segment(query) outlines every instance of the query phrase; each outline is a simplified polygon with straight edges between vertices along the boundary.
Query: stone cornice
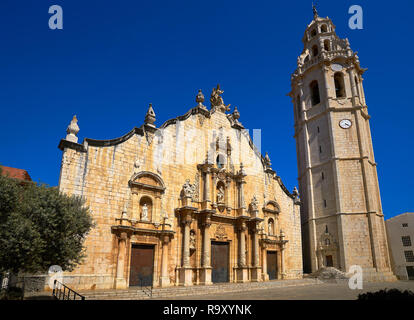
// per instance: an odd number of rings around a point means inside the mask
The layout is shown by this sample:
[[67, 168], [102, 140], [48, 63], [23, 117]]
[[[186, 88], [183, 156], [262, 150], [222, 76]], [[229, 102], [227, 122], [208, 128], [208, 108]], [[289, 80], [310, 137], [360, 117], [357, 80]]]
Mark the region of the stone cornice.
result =
[[314, 218], [310, 218], [306, 220], [301, 223], [303, 225], [310, 222], [310, 221], [314, 221], [324, 219], [330, 218], [343, 215], [363, 215], [374, 214], [379, 217], [384, 217], [383, 213], [380, 213], [375, 211], [372, 211], [368, 212], [343, 212], [335, 213], [331, 215], [327, 215], [319, 217]]
[[371, 164], [373, 166], [377, 166], [377, 163], [370, 160], [368, 156], [363, 156], [359, 157], [334, 157], [323, 162], [321, 162], [315, 165], [306, 167], [304, 172], [299, 176], [298, 175], [298, 180], [303, 178], [306, 174], [307, 172], [313, 170], [311, 169], [316, 169], [325, 165], [333, 162], [334, 161], [352, 161], [359, 160], [357, 161], [367, 160], [369, 164]]
[[65, 148], [67, 148], [75, 150], [79, 152], [85, 152], [87, 151], [84, 145], [73, 142], [63, 139], [61, 139], [60, 144], [59, 142], [58, 148], [63, 151], [64, 151]]
[[113, 233], [126, 232], [130, 234], [138, 234], [138, 233], [158, 235], [174, 235], [176, 231], [170, 230], [159, 230], [151, 229], [137, 228], [132, 226], [114, 225], [115, 226], [111, 226], [111, 230]]

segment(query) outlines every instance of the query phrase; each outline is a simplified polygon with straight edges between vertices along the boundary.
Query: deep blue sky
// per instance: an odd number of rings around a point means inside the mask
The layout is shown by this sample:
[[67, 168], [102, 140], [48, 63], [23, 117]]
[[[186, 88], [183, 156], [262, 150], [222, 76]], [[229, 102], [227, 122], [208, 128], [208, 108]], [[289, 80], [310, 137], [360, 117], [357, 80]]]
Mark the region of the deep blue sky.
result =
[[[297, 184], [297, 174], [292, 105], [286, 94], [290, 91], [290, 76], [296, 66], [296, 60], [302, 49], [302, 36], [307, 25], [312, 19], [311, 1], [153, 1], [119, 0], [115, 1], [45, 0], [22, 1], [0, 0], [1, 47], [0, 52], [0, 102], [2, 119], [0, 129], [1, 146], [0, 161], [3, 165], [26, 169], [34, 180], [57, 186], [62, 152], [57, 147], [74, 113], [79, 117], [80, 138], [108, 139], [117, 137], [142, 124], [149, 101], [153, 103], [158, 124], [182, 114], [195, 105], [197, 89], [202, 88], [207, 100], [213, 86], [219, 82], [224, 90], [224, 102], [237, 106], [241, 114], [240, 121], [249, 129], [262, 129], [262, 152], [268, 151], [275, 169], [290, 190]], [[377, 1], [325, 1], [318, 1], [319, 15], [332, 18], [340, 37], [349, 38], [352, 49], [358, 52], [362, 66], [369, 68], [364, 77], [365, 92], [369, 109], [384, 212], [387, 217], [414, 210], [411, 193], [414, 189], [413, 156], [413, 122], [412, 85], [413, 17], [414, 5], [412, 1], [381, 2]], [[355, 3], [361, 5], [364, 11], [364, 30], [351, 30], [348, 26], [348, 8]], [[64, 30], [48, 29], [48, 7], [54, 3], [63, 7]]]

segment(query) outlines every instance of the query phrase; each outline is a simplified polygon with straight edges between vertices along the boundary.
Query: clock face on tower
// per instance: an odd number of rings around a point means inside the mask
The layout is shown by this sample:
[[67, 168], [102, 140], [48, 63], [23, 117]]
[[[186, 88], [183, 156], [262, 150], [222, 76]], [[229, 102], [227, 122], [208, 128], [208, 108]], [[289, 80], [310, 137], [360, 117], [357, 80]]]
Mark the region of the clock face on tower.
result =
[[350, 128], [352, 124], [351, 120], [347, 119], [344, 119], [339, 122], [339, 126], [344, 129], [346, 129]]

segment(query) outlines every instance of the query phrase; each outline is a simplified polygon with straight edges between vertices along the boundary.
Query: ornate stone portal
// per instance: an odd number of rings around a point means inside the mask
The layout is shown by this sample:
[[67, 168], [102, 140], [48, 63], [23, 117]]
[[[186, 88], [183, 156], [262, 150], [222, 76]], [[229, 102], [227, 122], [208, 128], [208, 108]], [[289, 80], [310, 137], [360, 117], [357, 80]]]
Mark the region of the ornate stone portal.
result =
[[[271, 167], [269, 156], [262, 156], [239, 121], [240, 114], [237, 109], [227, 115], [230, 105], [224, 105], [222, 97], [223, 91], [219, 85], [212, 91], [210, 111], [203, 105], [204, 97], [200, 89], [196, 98], [197, 105], [184, 115], [156, 127], [153, 105], [149, 106], [143, 125], [118, 139], [101, 141], [86, 138], [82, 144], [77, 143], [78, 128], [73, 123], [67, 140], [62, 140], [60, 146], [64, 154], [63, 159], [72, 158], [71, 162], [63, 161], [59, 187], [62, 192], [83, 196], [93, 213], [96, 225], [86, 240], [88, 261], [67, 275], [79, 282], [70, 285], [76, 289], [121, 288], [142, 284], [162, 287], [174, 285], [208, 285], [215, 282], [235, 282], [262, 281], [273, 278], [300, 278], [302, 274], [301, 240], [298, 196], [288, 191]], [[275, 257], [277, 252], [277, 262], [266, 262], [266, 256]]]

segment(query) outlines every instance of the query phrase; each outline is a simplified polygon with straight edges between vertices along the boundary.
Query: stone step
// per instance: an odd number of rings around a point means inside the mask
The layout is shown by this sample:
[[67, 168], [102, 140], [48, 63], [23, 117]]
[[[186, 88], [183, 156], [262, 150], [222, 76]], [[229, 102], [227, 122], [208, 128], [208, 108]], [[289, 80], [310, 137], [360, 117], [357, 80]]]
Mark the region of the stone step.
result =
[[[265, 282], [245, 283], [234, 283], [218, 284], [206, 286], [176, 287], [160, 288], [153, 289], [152, 294], [152, 298], [162, 298], [175, 296], [199, 295], [220, 292], [220, 293], [229, 292], [237, 292], [249, 290], [265, 289], [275, 287], [301, 286], [306, 285], [310, 285], [318, 282], [314, 279], [298, 279], [296, 280], [278, 280]], [[97, 291], [79, 292], [87, 298], [85, 299], [93, 300], [97, 299], [102, 300], [106, 300], [151, 299], [150, 292], [137, 289], [124, 289], [122, 290], [107, 290]]]

